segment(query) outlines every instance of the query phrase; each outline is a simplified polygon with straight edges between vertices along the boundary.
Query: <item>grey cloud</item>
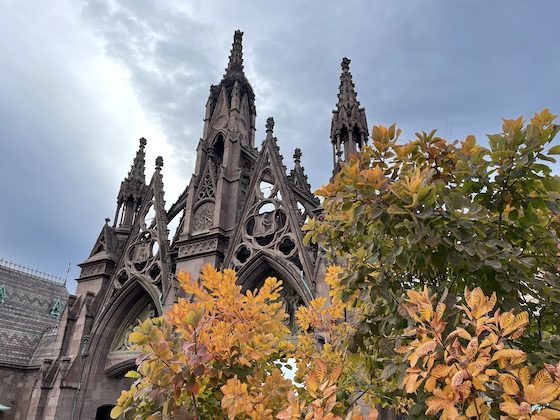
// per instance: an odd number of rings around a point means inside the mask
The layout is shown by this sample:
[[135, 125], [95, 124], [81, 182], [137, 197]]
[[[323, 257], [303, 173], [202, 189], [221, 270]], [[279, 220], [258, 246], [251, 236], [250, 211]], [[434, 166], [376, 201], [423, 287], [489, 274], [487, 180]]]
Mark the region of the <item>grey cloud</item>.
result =
[[[264, 139], [264, 121], [270, 114], [276, 118], [275, 132], [289, 168], [294, 147], [303, 148], [303, 162], [314, 188], [325, 182], [330, 175], [331, 149], [329, 138], [330, 117], [337, 98], [341, 57], [349, 56], [359, 99], [366, 108], [369, 125], [399, 123], [408, 139], [416, 130], [438, 128], [443, 135], [459, 139], [472, 132], [482, 139], [485, 133], [499, 131], [500, 117], [529, 116], [545, 107], [560, 113], [560, 59], [557, 53], [560, 28], [556, 22], [560, 6], [556, 1], [541, 1], [537, 5], [519, 0], [504, 2], [427, 0], [422, 2], [349, 0], [344, 2], [306, 1], [225, 1], [176, 3], [147, 0], [92, 0], [81, 3], [81, 9], [57, 3], [77, 33], [62, 34], [69, 28], [57, 26], [51, 15], [41, 16], [33, 2], [24, 7], [14, 1], [8, 11], [19, 19], [45, 20], [45, 27], [8, 25], [14, 43], [0, 47], [3, 56], [12, 58], [0, 64], [0, 149], [1, 176], [11, 182], [2, 186], [1, 219], [11, 221], [0, 239], [0, 253], [28, 258], [47, 270], [61, 265], [61, 254], [83, 259], [96, 236], [106, 209], [113, 209], [114, 194], [135, 150], [135, 139], [127, 132], [125, 115], [107, 115], [94, 92], [98, 87], [77, 78], [71, 67], [87, 65], [88, 50], [74, 51], [89, 43], [72, 39], [95, 38], [108, 59], [120, 64], [129, 73], [131, 85], [147, 117], [163, 127], [175, 154], [166, 157], [166, 168], [184, 166], [185, 185], [193, 168], [193, 153], [202, 131], [202, 120], [210, 83], [218, 83], [226, 65], [234, 29], [244, 30], [244, 54], [246, 73], [256, 92], [258, 140]], [[117, 138], [119, 159], [109, 157], [102, 164], [94, 150], [110, 145]], [[176, 197], [166, 196], [168, 204]]]

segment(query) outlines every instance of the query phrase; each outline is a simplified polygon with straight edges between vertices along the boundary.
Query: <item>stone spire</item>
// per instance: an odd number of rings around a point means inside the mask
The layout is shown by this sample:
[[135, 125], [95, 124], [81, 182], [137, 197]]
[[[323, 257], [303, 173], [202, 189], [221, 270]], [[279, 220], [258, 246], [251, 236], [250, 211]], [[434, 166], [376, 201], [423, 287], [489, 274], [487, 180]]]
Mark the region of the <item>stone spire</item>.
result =
[[359, 106], [359, 101], [357, 101], [357, 96], [355, 90], [355, 86], [353, 82], [349, 67], [351, 60], [345, 57], [342, 59], [341, 66], [342, 72], [340, 78], [340, 82], [337, 108], [339, 109], [342, 107], [350, 108], [353, 104]]
[[226, 69], [226, 74], [229, 74], [233, 72], [243, 72], [242, 42], [243, 32], [236, 30], [234, 36], [232, 48], [230, 53], [228, 65]]
[[336, 172], [340, 162], [346, 161], [351, 153], [355, 153], [366, 143], [368, 135], [368, 130], [365, 109], [360, 107], [349, 66], [351, 61], [344, 56], [341, 63], [341, 74], [337, 105], [333, 113], [331, 128], [331, 141], [333, 145], [333, 150], [334, 170]]
[[293, 156], [294, 164], [294, 168], [290, 171], [289, 179], [297, 190], [305, 195], [306, 199], [310, 203], [314, 206], [318, 206], [320, 204], [316, 196], [312, 193], [310, 183], [309, 185], [307, 174], [306, 176], [304, 168], [301, 164], [302, 153], [300, 148], [295, 148]]
[[133, 217], [146, 191], [145, 176], [145, 147], [147, 143], [145, 138], [139, 139], [139, 147], [130, 170], [126, 178], [122, 181], [117, 200], [117, 206], [114, 223], [114, 227], [118, 223], [120, 227], [127, 227], [132, 225]]

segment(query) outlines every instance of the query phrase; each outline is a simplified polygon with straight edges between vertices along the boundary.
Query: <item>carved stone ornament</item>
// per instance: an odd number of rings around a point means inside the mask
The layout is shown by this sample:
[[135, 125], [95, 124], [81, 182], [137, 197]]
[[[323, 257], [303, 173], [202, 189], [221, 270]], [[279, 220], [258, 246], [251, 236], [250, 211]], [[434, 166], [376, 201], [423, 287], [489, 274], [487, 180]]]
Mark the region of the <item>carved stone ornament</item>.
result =
[[255, 200], [242, 226], [241, 242], [234, 252], [232, 260], [234, 267], [239, 268], [251, 259], [252, 255], [259, 250], [269, 250], [284, 258], [293, 257], [297, 252], [295, 235], [291, 232], [287, 218], [287, 210], [277, 186], [268, 172], [265, 172], [260, 182], [256, 184]]
[[216, 182], [216, 172], [212, 160], [208, 160], [205, 171], [205, 174], [199, 185], [197, 190], [196, 201], [198, 202], [208, 198], [215, 198]]
[[207, 201], [197, 207], [193, 215], [193, 227], [195, 231], [199, 231], [206, 230], [212, 227], [213, 223], [214, 215], [214, 203], [210, 201]]
[[180, 258], [181, 257], [195, 255], [203, 253], [210, 251], [214, 251], [218, 249], [218, 239], [215, 238], [207, 240], [188, 244], [180, 247], [178, 253]]
[[148, 279], [152, 284], [160, 284], [162, 268], [159, 256], [160, 243], [159, 242], [155, 213], [152, 202], [140, 216], [140, 229], [128, 246], [123, 256], [124, 260], [124, 265], [119, 271], [115, 277], [114, 285], [116, 289], [120, 288], [130, 279], [136, 277], [140, 277]]
[[103, 262], [101, 263], [85, 267], [84, 267], [81, 271], [80, 277], [84, 277], [96, 275], [104, 272], [105, 268], [105, 263]]

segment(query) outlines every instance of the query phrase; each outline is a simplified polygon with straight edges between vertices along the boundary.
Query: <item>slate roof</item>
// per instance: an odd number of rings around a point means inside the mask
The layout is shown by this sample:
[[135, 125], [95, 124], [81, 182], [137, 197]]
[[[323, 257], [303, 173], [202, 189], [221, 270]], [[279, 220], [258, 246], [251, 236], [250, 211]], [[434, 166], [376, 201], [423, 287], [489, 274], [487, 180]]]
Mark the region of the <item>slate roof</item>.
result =
[[33, 366], [40, 365], [42, 358], [49, 356], [56, 334], [56, 329], [59, 323], [59, 319], [51, 314], [52, 307], [57, 300], [65, 306], [68, 298], [68, 292], [64, 283], [39, 274], [34, 274], [13, 264], [0, 260], [0, 287], [4, 286], [4, 299], [0, 306], [0, 362], [20, 366]]

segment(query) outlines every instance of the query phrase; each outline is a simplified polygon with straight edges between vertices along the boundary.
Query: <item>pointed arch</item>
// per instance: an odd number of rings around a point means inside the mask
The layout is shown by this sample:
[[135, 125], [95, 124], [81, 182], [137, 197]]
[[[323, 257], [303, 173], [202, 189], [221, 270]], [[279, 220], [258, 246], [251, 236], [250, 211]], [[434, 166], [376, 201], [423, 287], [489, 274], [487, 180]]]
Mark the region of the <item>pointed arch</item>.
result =
[[114, 294], [108, 304], [97, 318], [90, 333], [91, 339], [83, 367], [84, 391], [79, 397], [79, 412], [95, 412], [96, 408], [92, 404], [99, 403], [99, 399], [93, 396], [101, 394], [118, 396], [120, 391], [130, 386], [130, 379], [124, 378], [124, 374], [129, 370], [135, 367], [136, 353], [127, 351], [119, 352], [112, 352], [112, 347], [118, 334], [122, 332], [128, 322], [136, 322], [133, 319], [138, 312], [142, 303], [151, 303], [154, 308], [154, 315], [158, 316], [162, 314], [161, 306], [139, 281], [130, 281]]
[[217, 166], [221, 164], [223, 160], [224, 155], [225, 143], [225, 134], [220, 130], [215, 134], [210, 146], [213, 152], [216, 163]]
[[282, 289], [280, 293], [284, 308], [288, 316], [286, 323], [294, 336], [297, 333], [296, 312], [299, 307], [304, 305], [308, 305], [313, 298], [311, 290], [307, 289], [305, 283], [298, 279], [302, 272], [293, 264], [286, 260], [282, 260], [265, 251], [261, 251], [247, 264], [242, 267], [238, 272], [238, 283], [244, 290], [254, 290], [259, 289], [267, 278], [274, 277], [282, 282]]
[[238, 283], [245, 290], [253, 290], [259, 287], [267, 277], [273, 276], [282, 281], [297, 292], [306, 305], [313, 299], [313, 292], [307, 287], [305, 282], [301, 281], [301, 271], [295, 264], [291, 263], [285, 259], [281, 259], [272, 253], [263, 250], [259, 252], [254, 256], [244, 265], [237, 271]]

